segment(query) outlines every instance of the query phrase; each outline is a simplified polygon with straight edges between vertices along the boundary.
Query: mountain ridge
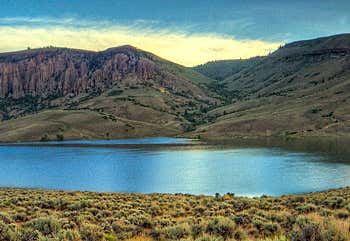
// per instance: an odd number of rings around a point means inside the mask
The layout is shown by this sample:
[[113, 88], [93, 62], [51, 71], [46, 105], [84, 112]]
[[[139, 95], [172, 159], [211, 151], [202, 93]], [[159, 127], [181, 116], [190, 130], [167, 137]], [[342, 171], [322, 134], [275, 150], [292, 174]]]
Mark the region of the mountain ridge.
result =
[[[7, 120], [0, 124], [0, 140], [37, 140], [45, 136], [55, 140], [57, 134], [64, 134], [66, 139], [92, 138], [97, 139], [169, 135], [180, 135], [207, 138], [230, 138], [242, 136], [321, 136], [348, 135], [350, 131], [350, 114], [349, 103], [350, 95], [350, 33], [316, 39], [299, 41], [287, 44], [267, 56], [257, 57], [245, 60], [235, 60], [215, 61], [192, 68], [188, 68], [166, 60], [153, 54], [128, 45], [110, 48], [99, 52], [60, 48], [51, 48], [31, 50], [0, 54], [0, 119]], [[75, 118], [78, 116], [83, 120], [82, 124]], [[10, 73], [7, 79], [3, 73]]]
[[[211, 80], [206, 77], [192, 70], [131, 46], [122, 46], [98, 52], [75, 50], [64, 48], [49, 48], [23, 51], [0, 55], [0, 119], [4, 120], [0, 126], [0, 139], [13, 141], [20, 140], [37, 140], [47, 136], [51, 139], [55, 139], [57, 135], [64, 135], [66, 139], [92, 138], [96, 139], [167, 135], [176, 135], [193, 128], [192, 121], [200, 121], [201, 116], [200, 109], [207, 108], [221, 101], [202, 84]], [[77, 115], [82, 120], [76, 119]]]
[[219, 93], [231, 93], [226, 107], [219, 108], [208, 114], [215, 120], [211, 125], [199, 128], [198, 132], [203, 132], [202, 135], [217, 136], [221, 133], [228, 135], [259, 135], [263, 136], [276, 135], [287, 135], [292, 132], [294, 136], [325, 135], [347, 135], [349, 129], [350, 111], [349, 107], [350, 81], [350, 53], [348, 49], [350, 45], [350, 34], [331, 36], [318, 39], [300, 41], [285, 45], [259, 61], [234, 73], [219, 81], [213, 87]]

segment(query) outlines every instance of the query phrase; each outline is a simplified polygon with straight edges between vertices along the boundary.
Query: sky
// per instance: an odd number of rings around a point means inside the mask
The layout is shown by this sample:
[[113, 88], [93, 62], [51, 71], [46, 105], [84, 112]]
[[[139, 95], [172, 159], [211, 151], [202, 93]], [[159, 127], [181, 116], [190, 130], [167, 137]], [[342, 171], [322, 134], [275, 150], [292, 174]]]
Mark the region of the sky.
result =
[[33, 48], [48, 46], [67, 47], [99, 51], [108, 48], [128, 44], [153, 53], [167, 59], [186, 66], [192, 66], [214, 60], [227, 59], [247, 58], [259, 55], [265, 55], [273, 51], [283, 44], [293, 41], [350, 32], [350, 0], [310, 0], [306, 1], [260, 0], [130, 0], [60, 0], [56, 1], [48, 0], [0, 0], [0, 52], [14, 51], [24, 49], [28, 47]]

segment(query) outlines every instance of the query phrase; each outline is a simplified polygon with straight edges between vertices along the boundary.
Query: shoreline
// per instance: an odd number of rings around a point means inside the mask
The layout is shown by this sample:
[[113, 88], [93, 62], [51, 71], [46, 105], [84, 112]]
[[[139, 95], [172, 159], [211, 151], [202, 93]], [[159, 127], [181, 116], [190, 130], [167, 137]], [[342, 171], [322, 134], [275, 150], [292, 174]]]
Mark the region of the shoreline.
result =
[[[163, 138], [185, 139], [189, 140], [206, 142], [213, 143], [218, 142], [243, 141], [257, 141], [261, 140], [272, 141], [282, 141], [286, 142], [291, 141], [316, 141], [320, 140], [324, 141], [345, 140], [350, 141], [350, 134], [345, 133], [345, 134], [334, 133], [314, 135], [275, 135], [269, 136], [261, 135], [257, 132], [255, 135], [250, 133], [246, 135], [240, 134], [229, 136], [215, 136], [200, 135], [200, 133], [185, 132], [179, 134], [167, 136], [161, 135], [139, 136], [128, 136], [121, 138], [96, 138], [98, 139], [84, 138], [65, 138], [62, 142], [68, 141], [102, 141], [125, 140], [150, 139]], [[17, 144], [34, 143], [38, 143], [61, 142], [56, 140], [45, 141], [41, 141], [38, 139], [32, 139], [18, 140], [14, 141], [8, 141], [0, 140], [0, 145], [5, 144]]]
[[42, 188], [20, 187], [6, 187], [8, 186], [0, 187], [0, 191], [8, 190], [9, 191], [22, 191], [44, 192], [42, 193], [48, 192], [52, 192], [72, 194], [76, 193], [89, 194], [112, 195], [127, 195], [148, 196], [157, 195], [172, 196], [176, 196], [199, 197], [214, 197], [218, 195], [221, 196], [230, 195], [236, 198], [260, 199], [263, 198], [281, 198], [297, 196], [314, 195], [322, 194], [331, 192], [344, 191], [350, 190], [350, 186], [341, 187], [337, 188], [332, 188], [323, 190], [306, 192], [299, 193], [295, 193], [276, 195], [271, 195], [261, 194], [260, 196], [238, 195], [234, 193], [213, 193], [212, 195], [208, 194], [203, 194], [181, 193], [172, 193], [152, 192], [148, 193], [138, 192], [130, 192], [108, 191], [101, 191], [79, 190], [70, 190], [56, 189]]

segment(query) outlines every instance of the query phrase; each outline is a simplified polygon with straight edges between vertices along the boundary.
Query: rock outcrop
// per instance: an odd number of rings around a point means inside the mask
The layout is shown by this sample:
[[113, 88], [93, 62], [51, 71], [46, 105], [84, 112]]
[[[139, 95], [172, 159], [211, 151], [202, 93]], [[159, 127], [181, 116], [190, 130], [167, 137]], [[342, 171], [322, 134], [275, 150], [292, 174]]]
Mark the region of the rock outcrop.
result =
[[[135, 75], [138, 81], [142, 82], [153, 81], [161, 72], [152, 59], [156, 58], [148, 53], [139, 51], [133, 47], [127, 46], [111, 49], [101, 52], [95, 52], [58, 48], [49, 48], [4, 54], [0, 55], [0, 98], [5, 98], [18, 99], [27, 95], [44, 97], [51, 96], [63, 96], [69, 94], [75, 94], [86, 93], [92, 91], [97, 92], [101, 92], [115, 85], [129, 75]], [[163, 85], [167, 81], [163, 79], [163, 83], [158, 83]]]

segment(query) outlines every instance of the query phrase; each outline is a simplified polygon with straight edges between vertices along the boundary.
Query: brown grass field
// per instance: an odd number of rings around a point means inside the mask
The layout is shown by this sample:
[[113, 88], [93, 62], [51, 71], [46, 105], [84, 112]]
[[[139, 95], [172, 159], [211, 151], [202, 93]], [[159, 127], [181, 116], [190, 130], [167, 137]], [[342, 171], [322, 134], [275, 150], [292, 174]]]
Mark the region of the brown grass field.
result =
[[137, 194], [51, 191], [2, 188], [0, 192], [0, 240], [7, 241], [27, 241], [32, 240], [49, 241], [60, 240], [64, 241], [133, 240], [137, 241], [152, 240], [248, 240], [281, 241], [287, 240], [298, 241], [342, 241], [350, 240], [349, 224], [350, 218], [350, 188], [346, 188], [316, 193], [275, 197], [262, 196], [258, 198], [236, 197], [232, 194], [209, 196], [199, 196], [180, 194]]

